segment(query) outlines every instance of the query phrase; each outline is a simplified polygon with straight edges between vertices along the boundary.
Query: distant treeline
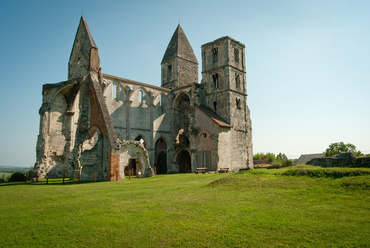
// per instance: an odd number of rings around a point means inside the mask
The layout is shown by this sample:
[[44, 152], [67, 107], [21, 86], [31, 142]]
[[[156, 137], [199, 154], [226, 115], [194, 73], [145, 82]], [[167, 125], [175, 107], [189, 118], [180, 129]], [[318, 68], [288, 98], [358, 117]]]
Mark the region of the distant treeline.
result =
[[4, 166], [0, 166], [0, 174], [3, 173], [9, 173], [20, 172], [24, 174], [27, 174], [32, 168], [33, 167], [25, 168], [18, 167]]

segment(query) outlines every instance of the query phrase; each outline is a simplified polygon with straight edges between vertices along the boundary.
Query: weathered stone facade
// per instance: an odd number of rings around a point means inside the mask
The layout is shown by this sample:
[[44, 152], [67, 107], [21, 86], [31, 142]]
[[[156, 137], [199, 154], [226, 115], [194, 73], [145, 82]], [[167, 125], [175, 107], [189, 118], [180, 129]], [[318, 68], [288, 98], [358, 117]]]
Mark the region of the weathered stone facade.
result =
[[231, 171], [253, 167], [252, 133], [249, 109], [247, 105], [245, 55], [245, 45], [229, 37], [223, 37], [202, 46], [202, 81], [198, 84], [198, 62], [182, 28], [178, 26], [171, 40], [161, 63], [162, 78], [161, 87], [155, 86], [102, 73], [97, 47], [89, 31], [86, 21], [82, 16], [77, 32], [70, 58], [68, 69], [68, 81], [43, 85], [43, 103], [40, 109], [40, 131], [37, 144], [37, 159], [34, 172], [42, 179], [48, 172], [49, 177], [60, 177], [64, 175], [74, 179], [80, 174], [82, 180], [92, 180], [95, 173], [97, 180], [115, 180], [125, 178], [129, 171], [140, 172], [142, 176], [153, 176], [155, 167], [158, 173], [184, 173], [193, 172], [200, 167], [206, 167], [210, 171], [215, 171], [219, 168], [229, 167]]

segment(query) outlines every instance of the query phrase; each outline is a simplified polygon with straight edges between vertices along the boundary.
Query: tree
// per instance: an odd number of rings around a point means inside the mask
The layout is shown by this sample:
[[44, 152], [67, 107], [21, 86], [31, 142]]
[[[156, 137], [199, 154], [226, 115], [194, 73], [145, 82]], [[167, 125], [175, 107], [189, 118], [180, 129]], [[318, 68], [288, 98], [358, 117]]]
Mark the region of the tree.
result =
[[285, 154], [279, 153], [276, 157], [276, 159], [281, 160], [281, 161], [288, 160], [287, 156]]
[[361, 151], [357, 151], [356, 148], [356, 146], [350, 143], [346, 144], [343, 143], [345, 142], [337, 142], [329, 145], [329, 149], [328, 147], [326, 150], [325, 156], [328, 157], [344, 152], [351, 152], [355, 155], [358, 156], [362, 155]]

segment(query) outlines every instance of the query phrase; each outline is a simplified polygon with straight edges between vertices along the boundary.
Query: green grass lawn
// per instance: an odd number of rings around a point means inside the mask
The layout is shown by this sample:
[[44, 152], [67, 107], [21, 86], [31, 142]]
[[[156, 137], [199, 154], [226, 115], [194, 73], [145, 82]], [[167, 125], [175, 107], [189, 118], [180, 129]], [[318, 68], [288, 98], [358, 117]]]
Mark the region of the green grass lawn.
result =
[[27, 247], [370, 247], [370, 175], [365, 175], [339, 178], [298, 176], [285, 176], [281, 173], [289, 169], [279, 169], [273, 170], [259, 169], [242, 173], [161, 175], [152, 178], [125, 180], [117, 182], [84, 183], [68, 182], [63, 185], [61, 180], [51, 180], [47, 186], [44, 180], [38, 183], [8, 183], [0, 184], [0, 246]]

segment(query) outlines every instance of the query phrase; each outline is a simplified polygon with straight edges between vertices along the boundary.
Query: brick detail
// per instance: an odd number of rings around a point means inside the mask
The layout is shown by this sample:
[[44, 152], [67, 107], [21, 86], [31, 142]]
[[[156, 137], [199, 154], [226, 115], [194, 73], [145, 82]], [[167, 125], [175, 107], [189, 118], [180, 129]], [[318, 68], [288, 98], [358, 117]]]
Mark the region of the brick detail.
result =
[[[115, 181], [117, 177], [116, 176], [117, 173], [120, 174], [120, 154], [115, 151], [113, 148], [111, 151], [110, 149], [109, 157], [108, 172], [109, 170], [108, 177], [108, 181]], [[119, 175], [118, 178], [119, 180]]]
[[97, 77], [92, 76], [93, 73], [91, 71], [90, 76], [91, 81], [90, 86], [90, 101], [91, 105], [90, 112], [91, 116], [90, 121], [90, 127], [97, 126], [100, 130], [103, 135], [108, 135], [109, 141], [111, 148], [115, 148], [115, 141], [117, 136], [114, 130], [113, 125], [106, 103], [102, 94], [102, 90]]

